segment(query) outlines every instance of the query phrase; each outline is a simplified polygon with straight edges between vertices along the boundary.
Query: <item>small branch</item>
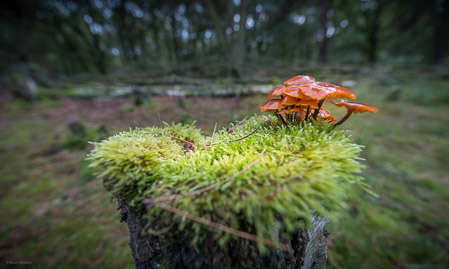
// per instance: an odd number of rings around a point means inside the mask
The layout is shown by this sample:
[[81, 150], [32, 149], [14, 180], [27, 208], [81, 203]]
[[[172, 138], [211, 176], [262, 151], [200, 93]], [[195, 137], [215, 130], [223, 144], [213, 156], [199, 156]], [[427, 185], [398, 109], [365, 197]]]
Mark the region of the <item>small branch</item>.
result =
[[228, 134], [232, 133], [234, 129], [235, 128], [241, 125], [246, 121], [247, 117], [245, 117], [245, 118], [231, 128], [229, 130], [228, 128], [228, 132], [227, 130]]
[[279, 136], [280, 134], [275, 133], [267, 131], [268, 130], [263, 130], [262, 128], [262, 132], [263, 131], [270, 134], [277, 135]]
[[143, 203], [147, 204], [151, 204], [156, 202], [165, 201], [169, 201], [178, 199], [190, 196], [194, 196], [208, 191], [213, 189], [230, 181], [243, 173], [259, 162], [262, 158], [266, 156], [266, 152], [258, 158], [238, 172], [231, 176], [221, 181], [203, 188], [187, 193], [184, 194], [170, 195], [163, 196], [151, 199], [144, 199]]
[[247, 135], [243, 137], [233, 140], [229, 141], [230, 142], [234, 142], [242, 140], [246, 138], [255, 133], [258, 129], [256, 128]]
[[204, 219], [186, 212], [162, 203], [155, 203], [154, 205], [172, 213], [177, 214], [184, 217], [207, 226], [212, 227], [217, 229], [234, 235], [242, 238], [256, 242], [262, 241], [262, 243], [268, 246], [279, 248], [285, 251], [293, 252], [291, 247], [285, 244], [280, 243], [276, 243], [268, 239], [260, 238], [255, 235], [234, 229], [216, 222], [209, 220]]
[[[159, 133], [155, 132], [144, 132], [147, 134], [157, 134], [166, 136], [170, 138], [184, 143], [190, 145], [194, 147], [198, 147], [200, 146], [196, 144], [189, 141], [184, 140], [168, 134]], [[205, 147], [201, 146], [201, 147], [203, 150], [206, 149]]]
[[244, 127], [240, 132], [235, 135], [235, 136], [239, 136], [245, 132], [245, 131], [248, 127], [248, 125]]
[[196, 147], [197, 147], [199, 146], [194, 143], [181, 139], [171, 135], [166, 134], [162, 134], [164, 135], [171, 138], [179, 141], [190, 145]]

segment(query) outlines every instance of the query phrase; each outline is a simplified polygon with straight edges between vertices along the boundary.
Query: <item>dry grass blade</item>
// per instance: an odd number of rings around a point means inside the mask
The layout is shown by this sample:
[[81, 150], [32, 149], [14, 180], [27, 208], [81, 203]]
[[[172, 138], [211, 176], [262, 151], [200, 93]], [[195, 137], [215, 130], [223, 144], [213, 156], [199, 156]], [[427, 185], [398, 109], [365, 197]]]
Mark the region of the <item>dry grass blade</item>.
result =
[[234, 140], [230, 140], [229, 142], [234, 142], [242, 140], [250, 136], [255, 133], [258, 129], [257, 128], [255, 129], [249, 133], [249, 134], [245, 136]]
[[177, 214], [184, 217], [207, 226], [212, 227], [230, 234], [256, 242], [260, 241], [267, 246], [279, 248], [285, 251], [293, 252], [291, 247], [285, 244], [279, 243], [274, 242], [268, 239], [260, 238], [255, 235], [234, 229], [224, 225], [208, 220], [199, 217], [188, 213], [163, 203], [155, 203], [154, 205], [172, 213]]
[[143, 202], [147, 204], [152, 203], [154, 203], [162, 201], [167, 201], [174, 200], [190, 196], [194, 196], [213, 189], [225, 183], [230, 181], [243, 173], [259, 162], [262, 158], [266, 156], [266, 152], [258, 158], [238, 172], [227, 178], [221, 181], [203, 188], [188, 193], [175, 195], [171, 195], [163, 196], [151, 199], [145, 199]]
[[214, 136], [216, 131], [217, 126], [217, 122], [216, 121], [215, 125], [213, 133], [212, 132], [211, 142], [205, 146], [209, 146], [214, 145], [213, 140], [214, 140]]
[[263, 129], [261, 130], [267, 133], [279, 136], [280, 134], [267, 131], [268, 130], [263, 130]]
[[235, 128], [241, 125], [246, 121], [247, 117], [246, 117], [238, 123], [227, 131], [229, 134], [233, 132], [234, 128]]

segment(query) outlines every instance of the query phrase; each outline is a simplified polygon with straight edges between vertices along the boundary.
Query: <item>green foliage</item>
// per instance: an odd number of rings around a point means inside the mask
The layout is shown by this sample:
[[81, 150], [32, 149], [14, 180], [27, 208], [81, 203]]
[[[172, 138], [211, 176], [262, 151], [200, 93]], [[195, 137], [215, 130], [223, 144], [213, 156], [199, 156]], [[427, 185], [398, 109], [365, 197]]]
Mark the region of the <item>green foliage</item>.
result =
[[129, 112], [133, 111], [135, 107], [132, 105], [128, 104], [124, 106], [123, 106], [121, 110], [121, 111], [125, 112]]
[[85, 133], [79, 134], [70, 133], [65, 139], [64, 144], [63, 146], [68, 149], [74, 150], [78, 150], [83, 149], [88, 145], [89, 141], [98, 141], [105, 137], [107, 134], [107, 130], [102, 126], [97, 126], [93, 128], [89, 128], [89, 127], [83, 125], [84, 127]]
[[[278, 123], [276, 118], [269, 116], [262, 116], [249, 119], [230, 134], [225, 130], [218, 131], [214, 136], [214, 144], [204, 149], [198, 148], [194, 151], [183, 152], [183, 142], [172, 139], [168, 135], [183, 139], [189, 138], [197, 144], [204, 145], [210, 142], [211, 138], [205, 137], [192, 125], [170, 125], [166, 124], [165, 128], [141, 128], [120, 133], [95, 145], [88, 158], [92, 166], [104, 168], [100, 175], [104, 179], [105, 185], [114, 195], [125, 199], [132, 204], [137, 204], [146, 198], [153, 198], [168, 194], [187, 193], [221, 181], [237, 173], [264, 154], [263, 158], [246, 172], [231, 181], [203, 194], [179, 199], [173, 202], [172, 206], [200, 217], [213, 220], [237, 229], [250, 226], [260, 238], [274, 238], [274, 226], [287, 239], [291, 232], [307, 223], [312, 211], [329, 216], [335, 220], [338, 215], [346, 206], [347, 198], [354, 194], [356, 186], [366, 188], [361, 178], [358, 174], [363, 167], [359, 162], [360, 146], [352, 143], [345, 130], [332, 130], [332, 126], [325, 122], [320, 121], [298, 126], [285, 127]], [[189, 221], [180, 216], [152, 208], [150, 215], [171, 224], [176, 224], [181, 230], [188, 224], [194, 240], [202, 239], [200, 231], [204, 226]], [[220, 243], [226, 243], [231, 235], [222, 235], [217, 231], [216, 236], [220, 238]], [[242, 137], [257, 129], [255, 133], [238, 141], [232, 141]], [[263, 124], [269, 119], [273, 120], [270, 127]]]

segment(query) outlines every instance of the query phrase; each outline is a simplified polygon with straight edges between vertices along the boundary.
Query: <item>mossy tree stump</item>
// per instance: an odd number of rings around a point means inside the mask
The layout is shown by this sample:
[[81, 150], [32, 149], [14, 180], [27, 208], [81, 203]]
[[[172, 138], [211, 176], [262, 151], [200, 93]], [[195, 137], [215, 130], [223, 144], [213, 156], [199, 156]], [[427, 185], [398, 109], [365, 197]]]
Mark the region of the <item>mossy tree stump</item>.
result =
[[352, 143], [345, 130], [333, 130], [332, 125], [322, 121], [286, 127], [272, 117], [252, 117], [235, 125], [231, 129], [218, 131], [211, 137], [205, 137], [192, 125], [167, 125], [163, 128], [143, 128], [121, 133], [96, 144], [89, 157], [93, 166], [103, 167], [101, 176], [107, 189], [118, 200], [121, 221], [127, 222], [130, 233], [130, 245], [136, 268], [323, 268], [326, 260], [326, 225], [330, 219], [336, 219], [336, 213], [345, 209], [347, 200], [357, 189], [366, 187], [358, 174], [363, 166], [358, 162], [360, 146]]

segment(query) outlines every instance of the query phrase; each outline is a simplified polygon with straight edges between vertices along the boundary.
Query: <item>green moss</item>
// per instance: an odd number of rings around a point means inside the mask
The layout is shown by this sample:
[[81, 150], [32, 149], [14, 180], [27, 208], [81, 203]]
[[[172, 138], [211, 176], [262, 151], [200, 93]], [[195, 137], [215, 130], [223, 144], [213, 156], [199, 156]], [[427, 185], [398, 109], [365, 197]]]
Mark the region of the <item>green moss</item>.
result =
[[[243, 224], [252, 226], [258, 236], [266, 238], [273, 238], [273, 227], [277, 227], [279, 232], [286, 237], [294, 230], [308, 222], [312, 211], [326, 215], [335, 220], [339, 212], [346, 207], [346, 203], [351, 194], [357, 191], [357, 186], [366, 188], [361, 178], [358, 174], [363, 167], [358, 161], [361, 147], [352, 143], [347, 131], [333, 130], [331, 125], [321, 121], [301, 126], [286, 127], [279, 125], [273, 117], [263, 116], [249, 119], [230, 134], [225, 130], [218, 131], [214, 137], [214, 144], [204, 149], [198, 148], [194, 151], [184, 152], [183, 143], [169, 137], [168, 135], [183, 139], [189, 138], [201, 145], [209, 143], [211, 138], [202, 136], [199, 130], [192, 125], [167, 125], [163, 128], [141, 128], [120, 133], [100, 143], [94, 143], [95, 147], [88, 157], [92, 166], [104, 168], [100, 175], [105, 180], [105, 185], [115, 196], [126, 199], [130, 204], [136, 204], [146, 198], [153, 198], [168, 194], [186, 193], [211, 185], [237, 173], [264, 154], [263, 158], [247, 171], [232, 180], [212, 190], [196, 196], [187, 197], [171, 202], [172, 206], [200, 217], [213, 220], [239, 230]], [[175, 224], [181, 229], [188, 223], [189, 231], [199, 231], [205, 227], [177, 215], [154, 208], [149, 213], [166, 223]], [[230, 236], [217, 233], [221, 243], [226, 243]], [[256, 132], [242, 140], [231, 142], [248, 134], [257, 128]], [[193, 240], [201, 239], [201, 233], [192, 232]], [[274, 122], [268, 128], [264, 123], [269, 118]]]

